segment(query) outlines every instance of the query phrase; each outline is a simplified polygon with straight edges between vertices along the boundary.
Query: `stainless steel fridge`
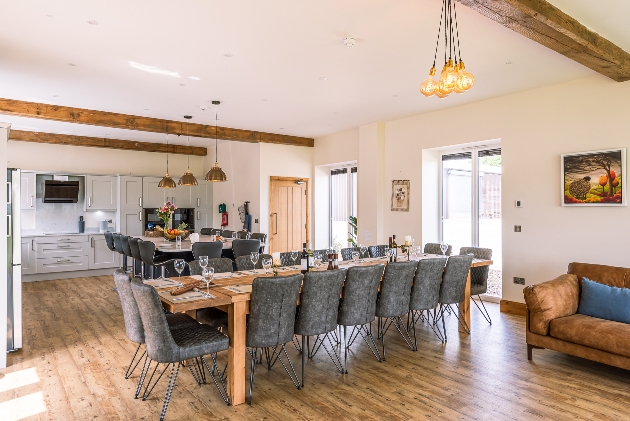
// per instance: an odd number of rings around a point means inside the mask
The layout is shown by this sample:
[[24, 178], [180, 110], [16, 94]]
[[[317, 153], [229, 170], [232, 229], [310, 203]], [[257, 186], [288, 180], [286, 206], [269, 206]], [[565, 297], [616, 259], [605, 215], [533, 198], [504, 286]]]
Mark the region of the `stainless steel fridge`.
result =
[[21, 198], [20, 189], [21, 173], [19, 169], [7, 169], [7, 180], [8, 184], [7, 201], [7, 268], [8, 273], [7, 280], [7, 351], [13, 351], [22, 348], [22, 291], [21, 268], [21, 242], [20, 219]]

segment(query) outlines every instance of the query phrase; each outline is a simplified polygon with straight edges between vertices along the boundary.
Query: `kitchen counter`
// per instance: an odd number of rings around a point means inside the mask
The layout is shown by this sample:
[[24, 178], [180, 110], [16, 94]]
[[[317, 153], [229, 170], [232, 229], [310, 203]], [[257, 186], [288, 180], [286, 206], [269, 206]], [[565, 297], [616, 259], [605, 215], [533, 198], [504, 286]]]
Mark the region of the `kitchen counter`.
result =
[[87, 231], [83, 233], [62, 233], [64, 232], [56, 233], [30, 233], [26, 234], [22, 233], [21, 236], [23, 238], [37, 237], [52, 236], [67, 236], [90, 235], [99, 235], [97, 234], [103, 235], [104, 233], [96, 231]]

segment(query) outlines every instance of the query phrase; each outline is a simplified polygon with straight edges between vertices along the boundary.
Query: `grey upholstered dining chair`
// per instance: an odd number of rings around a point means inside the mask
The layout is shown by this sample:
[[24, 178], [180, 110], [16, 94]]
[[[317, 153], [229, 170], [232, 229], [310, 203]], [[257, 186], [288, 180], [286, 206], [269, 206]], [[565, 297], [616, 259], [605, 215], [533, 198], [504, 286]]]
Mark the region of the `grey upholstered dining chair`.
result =
[[250, 239], [256, 239], [260, 240], [261, 244], [267, 243], [266, 242], [267, 238], [267, 234], [263, 233], [251, 233]]
[[398, 331], [412, 351], [416, 350], [410, 335], [401, 317], [409, 313], [409, 305], [412, 286], [418, 262], [414, 261], [409, 261], [405, 262], [389, 263], [385, 268], [380, 290], [376, 306], [375, 316], [378, 317], [379, 337], [381, 339], [383, 352], [383, 360], [386, 360], [385, 336], [389, 328], [393, 325]]
[[[380, 281], [383, 274], [384, 264], [369, 266], [353, 266], [348, 269], [343, 289], [343, 295], [340, 304], [337, 324], [344, 327], [344, 369], [348, 374], [348, 348], [360, 334], [377, 360], [381, 362], [382, 358], [370, 330], [368, 327], [375, 318], [376, 305]], [[348, 327], [353, 327], [350, 337], [348, 337]]]
[[[131, 283], [131, 289], [139, 310], [145, 334], [146, 350], [148, 357], [157, 364], [147, 384], [148, 388], [160, 362], [166, 366], [149, 391], [153, 389], [167, 369], [171, 368], [160, 419], [164, 419], [177, 378], [180, 367], [187, 360], [193, 360], [191, 372], [198, 384], [206, 383], [204, 366], [212, 378], [224, 401], [229, 405], [229, 397], [222, 377], [216, 363], [216, 353], [227, 350], [229, 346], [229, 338], [215, 328], [201, 324], [183, 327], [175, 330], [170, 330], [157, 291], [152, 287], [139, 283]], [[210, 355], [213, 361], [211, 368], [203, 356]], [[146, 374], [151, 369], [149, 365]]]
[[140, 251], [142, 262], [146, 264], [151, 270], [151, 278], [155, 278], [157, 268], [161, 268], [161, 277], [167, 277], [167, 271], [169, 275], [175, 273], [173, 264], [174, 260], [165, 258], [156, 258], [155, 253], [156, 245], [151, 241], [143, 241], [138, 243]]
[[[411, 292], [410, 301], [410, 312], [409, 319], [412, 323], [414, 335], [414, 344], [417, 351], [416, 322], [421, 319], [423, 312], [427, 312], [426, 320], [439, 340], [443, 342], [444, 340], [439, 330], [436, 330], [437, 310], [439, 303], [439, 295], [446, 259], [442, 258], [419, 259]], [[434, 310], [432, 318], [430, 310]]]
[[[146, 349], [136, 361], [139, 350], [145, 342], [144, 328], [143, 327], [139, 310], [131, 289], [132, 278], [121, 269], [117, 269], [114, 273], [114, 279], [121, 303], [126, 334], [129, 340], [139, 345], [138, 346], [125, 373], [125, 379], [129, 378], [144, 357], [146, 366]], [[184, 313], [166, 314], [166, 319], [169, 329], [173, 330], [183, 327], [196, 325], [199, 323], [191, 317]], [[134, 398], [138, 398], [144, 379], [144, 369], [139, 378]]]
[[359, 253], [359, 258], [363, 259], [364, 258], [369, 258], [369, 252], [366, 250], [365, 254], [361, 251], [361, 247], [352, 247], [350, 248], [342, 248], [341, 251], [342, 258], [345, 262], [346, 261], [352, 260], [352, 252], [356, 251], [357, 252]]
[[294, 252], [281, 252], [280, 255], [281, 266], [290, 266], [299, 265], [300, 263], [300, 259], [301, 253], [297, 252], [295, 254], [295, 259], [293, 259], [292, 254], [293, 256]]
[[369, 254], [371, 258], [385, 257], [386, 255], [387, 249], [390, 247], [387, 245], [378, 245], [374, 246], [369, 246], [368, 249]]
[[247, 231], [245, 231], [239, 230], [241, 231], [236, 231], [237, 237], [239, 239], [250, 239], [247, 237], [251, 235], [252, 234]]
[[[233, 267], [232, 260], [227, 258], [215, 258], [208, 260], [208, 267], [214, 268], [214, 273], [218, 273], [233, 272]], [[190, 275], [202, 275], [202, 269], [197, 259], [188, 263]]]
[[216, 241], [214, 242], [195, 242], [192, 246], [192, 251], [194, 259], [198, 259], [200, 255], [201, 256], [208, 256], [208, 258], [219, 258], [222, 256], [223, 244], [221, 241]]
[[[235, 259], [236, 269], [238, 271], [254, 270], [254, 264], [252, 263], [250, 255], [243, 255], [245, 256], [240, 256]], [[256, 261], [255, 269], [263, 269], [262, 259], [267, 258], [271, 259], [273, 257], [268, 254], [260, 254], [257, 263]]]
[[232, 235], [234, 231], [230, 230], [222, 230], [220, 235], [221, 235], [225, 238], [232, 238]]
[[201, 234], [199, 235], [214, 235], [214, 229], [212, 228], [201, 228], [199, 233]]
[[[296, 304], [303, 277], [300, 273], [296, 275], [258, 278], [253, 280], [250, 304], [250, 315], [246, 335], [246, 345], [252, 358], [250, 373], [249, 404], [251, 405], [254, 385], [254, 378], [258, 352], [258, 347], [265, 350], [268, 369], [271, 369], [275, 362], [279, 360], [295, 386], [300, 390], [300, 382], [285, 347], [286, 343], [291, 341], [294, 335]], [[286, 364], [278, 351], [279, 346], [283, 352], [286, 360]], [[292, 368], [290, 372], [287, 364]]]
[[[345, 269], [336, 270], [307, 272], [304, 277], [297, 317], [295, 324], [295, 334], [302, 336], [302, 377], [301, 386], [304, 387], [305, 365], [306, 359], [315, 355], [319, 347], [323, 347], [328, 354], [338, 370], [343, 374], [344, 370], [330, 335], [337, 327], [340, 295], [346, 273]], [[316, 336], [312, 352], [306, 344], [307, 336]], [[325, 340], [328, 340], [329, 348], [325, 345]]]
[[241, 240], [237, 239], [232, 241], [232, 249], [234, 253], [234, 257], [236, 258], [247, 255], [248, 256], [253, 252], [259, 252], [260, 248], [260, 240]]
[[[440, 255], [442, 255], [442, 252], [440, 247], [442, 245], [438, 243], [426, 243], [424, 247], [424, 253]], [[448, 244], [448, 250], [447, 248], [446, 255], [448, 256], [452, 255], [452, 246]]]
[[[475, 304], [486, 320], [491, 326], [492, 322], [491, 318], [482, 300], [481, 295], [487, 293], [487, 285], [490, 266], [483, 266], [479, 267], [475, 267], [470, 269], [471, 279], [471, 298], [476, 295], [482, 307], [482, 309], [474, 298], [472, 300]], [[463, 247], [459, 249], [461, 255], [472, 254], [475, 259], [492, 260], [492, 249], [475, 247]]]
[[[206, 324], [220, 329], [224, 332], [226, 331], [228, 323], [228, 317], [226, 312], [213, 307], [208, 308], [198, 309], [196, 312], [196, 320], [200, 323]], [[214, 268], [214, 274], [219, 273], [232, 272], [232, 260], [225, 258], [208, 259], [208, 267]], [[192, 275], [202, 275], [203, 271], [197, 259], [188, 264], [191, 277]]]
[[444, 271], [438, 299], [440, 306], [439, 317], [441, 318], [443, 330], [442, 334], [445, 342], [447, 341], [447, 335], [445, 325], [445, 311], [447, 307], [452, 310], [452, 305], [455, 304], [457, 312], [453, 311], [457, 317], [458, 321], [467, 332], [470, 333], [469, 327], [461, 314], [459, 307], [459, 303], [465, 300], [465, 291], [468, 274], [472, 263], [473, 257], [468, 255], [449, 256]]
[[320, 250], [314, 250], [313, 253], [314, 256], [318, 252], [322, 259], [322, 262], [328, 262], [328, 256], [329, 250], [327, 249], [318, 249]]

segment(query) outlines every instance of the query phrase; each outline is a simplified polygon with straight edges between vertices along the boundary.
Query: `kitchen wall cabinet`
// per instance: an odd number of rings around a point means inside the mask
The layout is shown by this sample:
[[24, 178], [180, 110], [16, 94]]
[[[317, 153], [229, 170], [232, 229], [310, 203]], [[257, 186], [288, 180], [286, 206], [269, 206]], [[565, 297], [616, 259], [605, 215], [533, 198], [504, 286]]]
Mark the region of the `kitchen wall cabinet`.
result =
[[135, 210], [143, 208], [143, 177], [127, 176], [119, 176], [120, 202], [120, 209], [128, 209]]
[[143, 235], [143, 219], [142, 210], [121, 209], [119, 212], [119, 232], [124, 235], [137, 237]]
[[88, 268], [93, 269], [114, 268], [120, 266], [120, 254], [112, 251], [108, 247], [104, 235], [90, 235], [90, 251], [88, 254]]
[[37, 273], [35, 256], [35, 252], [33, 246], [33, 238], [21, 238], [21, 270], [23, 275], [29, 274], [33, 274]]
[[[198, 186], [183, 186], [179, 185], [174, 189], [170, 189], [170, 193], [173, 195], [172, 200], [178, 208], [192, 208], [196, 207], [196, 197], [193, 197], [193, 190]], [[179, 180], [174, 180], [177, 182]]]
[[212, 209], [196, 209], [195, 214], [195, 232], [200, 233], [202, 228], [212, 228]]
[[143, 208], [157, 208], [163, 206], [164, 202], [166, 202], [166, 197], [168, 193], [169, 197], [174, 189], [166, 189], [157, 186], [162, 178], [152, 177], [143, 177]]
[[86, 200], [86, 204], [85, 209], [88, 211], [116, 211], [118, 204], [118, 177], [114, 176], [94, 176], [88, 175], [86, 178], [85, 188]]
[[198, 185], [193, 187], [193, 207], [204, 209], [213, 209], [213, 183], [202, 180]]
[[21, 191], [20, 196], [21, 210], [36, 210], [36, 173], [28, 172], [21, 172]]

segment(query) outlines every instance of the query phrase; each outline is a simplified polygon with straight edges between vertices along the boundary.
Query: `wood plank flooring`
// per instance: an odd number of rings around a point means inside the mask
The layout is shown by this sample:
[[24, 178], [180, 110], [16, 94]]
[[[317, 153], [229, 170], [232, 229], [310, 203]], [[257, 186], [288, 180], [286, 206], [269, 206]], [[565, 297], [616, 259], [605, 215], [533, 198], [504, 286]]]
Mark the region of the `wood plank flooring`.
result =
[[[473, 335], [457, 333], [456, 319], [448, 320], [449, 343], [442, 345], [425, 324], [418, 327], [419, 352], [411, 352], [394, 329], [387, 333], [387, 361], [378, 364], [363, 341], [353, 344], [348, 375], [340, 375], [322, 349], [307, 365], [305, 390], [296, 390], [279, 364], [270, 371], [260, 364], [257, 369], [253, 405], [225, 406], [213, 384], [197, 386], [188, 370], [181, 370], [167, 414], [167, 420], [397, 420], [420, 419], [459, 420], [627, 420], [630, 401], [630, 372], [548, 350], [534, 350], [534, 363], [527, 362], [524, 338], [524, 318], [499, 312], [498, 305], [488, 304], [494, 324], [490, 327], [473, 305], [472, 312]], [[111, 420], [158, 419], [166, 383], [164, 377], [146, 403], [133, 398], [138, 372], [126, 381], [123, 374], [136, 346], [126, 339], [120, 302], [110, 276], [24, 283], [24, 349], [8, 355], [10, 367], [0, 373], [0, 413], [1, 420], [77, 420], [96, 419]], [[288, 350], [299, 374], [300, 354], [289, 344]], [[219, 358], [221, 366], [227, 360], [224, 352]]]

